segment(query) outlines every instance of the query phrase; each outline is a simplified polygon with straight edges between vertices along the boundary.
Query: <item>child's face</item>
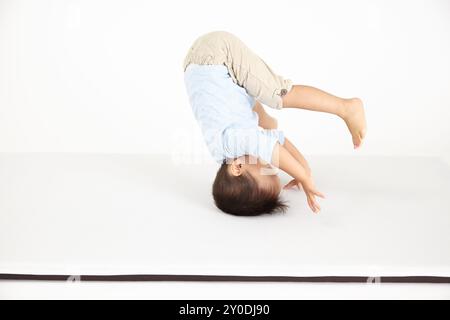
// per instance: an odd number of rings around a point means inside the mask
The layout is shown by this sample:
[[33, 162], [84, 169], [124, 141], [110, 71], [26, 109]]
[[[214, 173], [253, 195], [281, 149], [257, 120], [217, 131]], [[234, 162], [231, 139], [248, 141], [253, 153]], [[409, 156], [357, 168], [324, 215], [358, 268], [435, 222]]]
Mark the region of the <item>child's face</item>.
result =
[[260, 186], [264, 188], [272, 188], [278, 195], [282, 189], [280, 180], [277, 174], [278, 173], [278, 169], [269, 164], [265, 163], [259, 159], [255, 157], [251, 156], [243, 156], [233, 161], [231, 165], [232, 174], [239, 175], [246, 170], [251, 176], [255, 178]]

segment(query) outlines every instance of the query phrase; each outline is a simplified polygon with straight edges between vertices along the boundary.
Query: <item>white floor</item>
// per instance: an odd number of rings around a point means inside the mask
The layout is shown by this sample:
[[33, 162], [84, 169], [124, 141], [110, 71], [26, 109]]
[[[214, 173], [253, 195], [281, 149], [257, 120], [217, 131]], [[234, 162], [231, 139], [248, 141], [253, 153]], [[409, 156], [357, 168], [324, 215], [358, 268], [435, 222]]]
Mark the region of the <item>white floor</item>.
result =
[[450, 285], [442, 284], [328, 284], [324, 283], [316, 284], [282, 283], [191, 283], [169, 282], [108, 283], [100, 282], [86, 283], [44, 282], [36, 281], [0, 281], [0, 299], [195, 299], [235, 299], [239, 300], [250, 299], [446, 299], [450, 299]]
[[[294, 276], [450, 276], [450, 167], [438, 158], [354, 157], [310, 157], [316, 185], [328, 198], [320, 201], [322, 212], [316, 216], [308, 209], [303, 192], [286, 190], [282, 195], [291, 204], [287, 214], [248, 218], [238, 218], [221, 213], [214, 206], [210, 195], [211, 185], [216, 166], [196, 164], [176, 164], [166, 156], [78, 154], [0, 154], [0, 273], [61, 274], [186, 274]], [[1, 281], [0, 297], [80, 297], [213, 298], [334, 298], [449, 298], [449, 285], [380, 284], [214, 283], [74, 283]]]

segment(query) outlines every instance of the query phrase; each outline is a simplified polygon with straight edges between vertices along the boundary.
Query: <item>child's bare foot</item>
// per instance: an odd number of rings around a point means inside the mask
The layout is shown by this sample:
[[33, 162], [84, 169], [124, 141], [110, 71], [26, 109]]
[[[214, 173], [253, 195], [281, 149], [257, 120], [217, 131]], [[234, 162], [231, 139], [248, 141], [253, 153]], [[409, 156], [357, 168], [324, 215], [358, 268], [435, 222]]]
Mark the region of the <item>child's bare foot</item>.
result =
[[345, 122], [352, 136], [353, 143], [355, 149], [360, 147], [362, 141], [365, 137], [367, 129], [367, 126], [364, 109], [362, 101], [358, 98], [353, 98], [344, 100], [344, 104], [343, 111], [341, 117]]

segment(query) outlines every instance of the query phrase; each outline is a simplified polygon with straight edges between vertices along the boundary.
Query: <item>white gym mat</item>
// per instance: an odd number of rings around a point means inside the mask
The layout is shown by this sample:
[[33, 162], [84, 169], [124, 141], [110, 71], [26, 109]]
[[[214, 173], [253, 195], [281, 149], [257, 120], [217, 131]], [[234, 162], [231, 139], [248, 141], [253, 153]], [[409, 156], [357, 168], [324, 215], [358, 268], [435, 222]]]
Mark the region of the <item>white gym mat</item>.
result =
[[[211, 186], [217, 166], [209, 164], [176, 164], [170, 156], [49, 153], [1, 153], [0, 161], [0, 279], [36, 278], [61, 280], [67, 277], [103, 280], [195, 280], [294, 281], [358, 281], [384, 279], [395, 282], [450, 282], [450, 167], [438, 158], [344, 156], [340, 157], [308, 157], [317, 188], [328, 198], [318, 200], [323, 210], [315, 215], [308, 207], [303, 192], [295, 190], [283, 191], [282, 196], [289, 202], [290, 208], [287, 213], [254, 217], [235, 217], [220, 212], [212, 203]], [[288, 183], [288, 176], [282, 175], [282, 180]]]

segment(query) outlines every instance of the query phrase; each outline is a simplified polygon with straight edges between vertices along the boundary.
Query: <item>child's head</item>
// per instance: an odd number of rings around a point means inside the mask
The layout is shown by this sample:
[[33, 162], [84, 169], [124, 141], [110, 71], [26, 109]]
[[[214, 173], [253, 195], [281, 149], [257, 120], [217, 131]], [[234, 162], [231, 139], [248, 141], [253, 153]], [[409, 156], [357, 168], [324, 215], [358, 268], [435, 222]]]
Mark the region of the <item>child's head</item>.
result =
[[231, 161], [224, 162], [218, 170], [213, 186], [213, 197], [218, 208], [227, 213], [240, 216], [255, 216], [267, 213], [273, 213], [279, 211], [284, 211], [287, 207], [279, 198], [281, 187], [280, 179], [269, 164], [264, 164], [257, 158], [250, 156], [243, 156]]

